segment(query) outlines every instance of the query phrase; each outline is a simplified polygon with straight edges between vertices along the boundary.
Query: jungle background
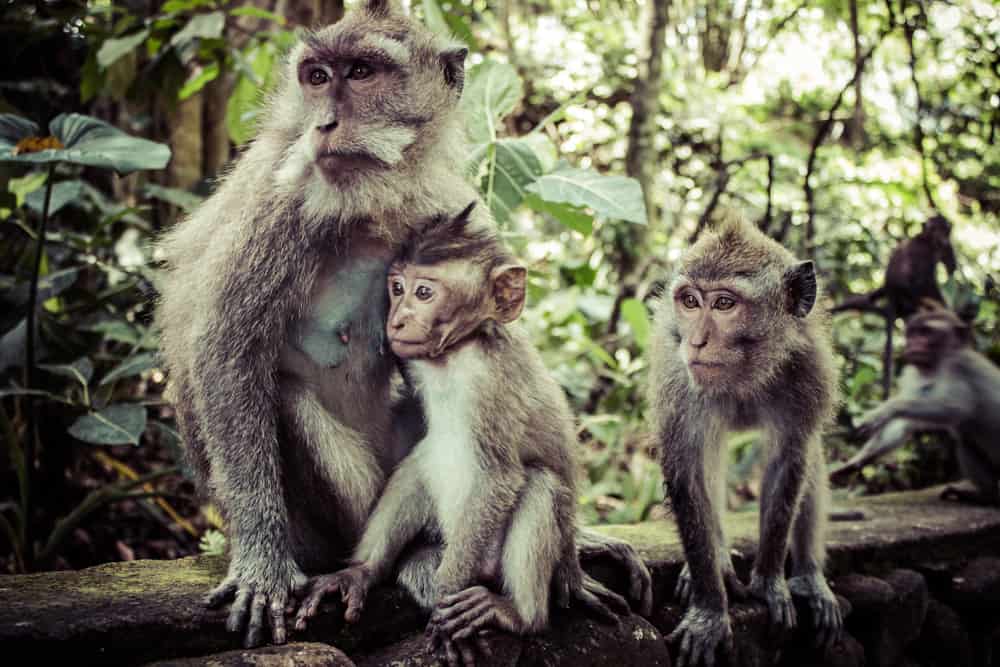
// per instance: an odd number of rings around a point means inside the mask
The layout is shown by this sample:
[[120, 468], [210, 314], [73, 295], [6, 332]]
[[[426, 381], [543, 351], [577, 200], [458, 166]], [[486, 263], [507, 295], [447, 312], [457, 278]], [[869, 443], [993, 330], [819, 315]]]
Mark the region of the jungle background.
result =
[[[663, 516], [661, 476], [647, 432], [643, 394], [650, 301], [680, 253], [717, 213], [735, 209], [801, 256], [814, 259], [827, 290], [823, 308], [879, 286], [890, 251], [936, 212], [949, 218], [959, 269], [939, 280], [949, 305], [975, 313], [976, 347], [1000, 362], [1000, 295], [995, 282], [1000, 262], [1000, 6], [988, 0], [670, 0], [411, 0], [406, 4], [433, 29], [451, 33], [470, 47], [465, 94], [472, 157], [469, 166], [506, 237], [530, 268], [529, 308], [523, 318], [579, 416], [580, 454], [588, 483], [581, 487], [580, 512], [590, 522], [632, 522]], [[211, 191], [213, 179], [253, 136], [255, 115], [297, 30], [334, 21], [345, 11], [343, 0], [2, 1], [0, 7], [0, 112], [19, 115], [44, 127], [61, 113], [86, 113], [132, 135], [170, 146], [172, 157], [165, 168], [101, 164], [58, 149], [49, 163], [28, 163], [0, 152], [0, 571], [76, 567], [112, 560], [171, 557], [223, 548], [218, 516], [198, 502], [183, 467], [151, 322], [156, 263], [150, 242]], [[846, 459], [860, 445], [851, 428], [858, 416], [880, 400], [885, 325], [881, 317], [848, 311], [833, 318], [844, 402], [825, 443], [828, 462]], [[919, 487], [953, 478], [957, 472], [946, 439], [926, 436], [835, 488], [835, 496]], [[753, 509], [758, 490], [760, 441], [752, 432], [730, 442], [730, 509]], [[38, 301], [36, 325], [27, 316], [33, 299]]]

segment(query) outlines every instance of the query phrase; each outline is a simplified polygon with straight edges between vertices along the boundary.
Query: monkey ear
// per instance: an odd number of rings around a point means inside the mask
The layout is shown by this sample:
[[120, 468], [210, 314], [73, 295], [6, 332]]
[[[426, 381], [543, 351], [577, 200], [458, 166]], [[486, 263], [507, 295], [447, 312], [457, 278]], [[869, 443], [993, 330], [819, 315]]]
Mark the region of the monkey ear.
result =
[[494, 315], [497, 320], [502, 323], [510, 323], [517, 319], [523, 310], [526, 294], [526, 268], [519, 265], [502, 265], [492, 270], [490, 277], [490, 281], [493, 287]]
[[809, 314], [815, 304], [817, 293], [817, 282], [813, 261], [804, 261], [788, 269], [783, 276], [783, 282], [785, 290], [785, 306], [787, 311], [797, 317], [804, 317]]
[[468, 53], [468, 48], [463, 46], [442, 51], [439, 56], [444, 75], [445, 80], [448, 86], [454, 88], [461, 94], [464, 86], [465, 70], [464, 65], [465, 59]]

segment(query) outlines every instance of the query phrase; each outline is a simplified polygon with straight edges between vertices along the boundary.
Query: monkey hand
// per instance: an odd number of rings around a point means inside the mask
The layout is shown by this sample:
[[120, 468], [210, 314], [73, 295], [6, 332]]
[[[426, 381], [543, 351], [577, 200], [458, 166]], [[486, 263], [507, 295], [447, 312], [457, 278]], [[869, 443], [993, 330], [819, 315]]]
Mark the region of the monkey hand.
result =
[[858, 436], [866, 440], [871, 438], [885, 426], [887, 419], [881, 410], [877, 408], [868, 412], [862, 417], [855, 430]]
[[732, 653], [733, 635], [729, 615], [725, 609], [720, 610], [704, 608], [694, 604], [689, 606], [681, 621], [667, 638], [668, 643], [678, 643], [676, 667], [696, 667], [701, 664], [707, 667], [714, 667], [717, 647], [722, 646], [724, 653]]
[[637, 608], [638, 613], [648, 617], [652, 612], [653, 599], [651, 574], [642, 559], [632, 545], [622, 540], [597, 533], [582, 527], [577, 534], [577, 550], [580, 560], [601, 557], [608, 557], [625, 569], [629, 577], [629, 598]]
[[843, 624], [842, 614], [838, 601], [821, 572], [792, 577], [788, 582], [789, 589], [796, 596], [805, 598], [808, 602], [816, 632], [816, 645], [827, 648], [833, 645], [839, 639]]
[[281, 644], [286, 641], [285, 610], [289, 602], [305, 588], [307, 579], [290, 555], [282, 559], [249, 558], [245, 556], [231, 561], [227, 577], [205, 599], [205, 603], [212, 608], [220, 606], [228, 600], [233, 599], [226, 627], [231, 632], [240, 632], [246, 625], [245, 646], [249, 648], [261, 644], [266, 611], [274, 644]]
[[772, 627], [783, 632], [793, 630], [796, 625], [796, 613], [787, 582], [783, 574], [767, 577], [754, 572], [751, 577], [748, 593], [753, 597], [763, 601], [768, 607]]
[[346, 608], [344, 617], [347, 622], [354, 623], [359, 619], [368, 593], [374, 583], [374, 575], [365, 564], [356, 564], [333, 574], [316, 577], [310, 581], [308, 593], [301, 605], [296, 616], [295, 629], [300, 631], [306, 628], [307, 620], [317, 613], [320, 603], [327, 594], [339, 591]]

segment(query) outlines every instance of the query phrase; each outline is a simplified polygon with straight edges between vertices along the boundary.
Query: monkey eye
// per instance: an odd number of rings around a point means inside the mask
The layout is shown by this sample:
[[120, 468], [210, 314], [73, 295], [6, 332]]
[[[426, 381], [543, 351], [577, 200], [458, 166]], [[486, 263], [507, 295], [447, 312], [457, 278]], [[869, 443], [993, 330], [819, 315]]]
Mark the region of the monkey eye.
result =
[[328, 73], [323, 68], [313, 68], [308, 74], [308, 80], [311, 85], [316, 86], [320, 86], [329, 82], [330, 78]]
[[422, 301], [426, 301], [433, 296], [433, 290], [429, 287], [425, 285], [421, 285], [416, 288], [415, 293], [418, 300]]
[[400, 296], [404, 294], [404, 289], [402, 284], [400, 280], [395, 280], [390, 283], [390, 289], [393, 296]]
[[697, 298], [692, 294], [688, 293], [681, 297], [681, 302], [684, 307], [688, 309], [695, 309], [699, 307], [699, 302]]
[[371, 77], [374, 73], [374, 67], [363, 61], [353, 61], [348, 67], [345, 78], [352, 80], [363, 80]]
[[736, 305], [736, 301], [732, 298], [727, 296], [721, 296], [714, 302], [713, 307], [717, 310], [726, 311], [732, 309]]

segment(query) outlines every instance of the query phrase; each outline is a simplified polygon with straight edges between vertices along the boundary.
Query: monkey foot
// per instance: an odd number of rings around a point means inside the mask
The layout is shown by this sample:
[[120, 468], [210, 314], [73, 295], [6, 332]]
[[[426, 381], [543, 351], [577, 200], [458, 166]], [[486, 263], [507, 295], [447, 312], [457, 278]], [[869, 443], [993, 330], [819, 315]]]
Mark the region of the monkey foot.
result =
[[525, 623], [509, 598], [497, 594], [482, 586], [473, 586], [454, 594], [443, 597], [439, 602], [429, 621], [428, 630], [433, 636], [442, 635], [452, 640], [462, 640], [471, 638], [480, 631], [492, 628], [519, 634], [525, 630]]
[[782, 633], [790, 631], [796, 627], [796, 614], [787, 581], [783, 575], [768, 577], [761, 576], [753, 572], [748, 590], [749, 595], [766, 603], [768, 607], [771, 624], [773, 629]]
[[651, 614], [653, 600], [651, 576], [647, 567], [632, 545], [619, 539], [609, 537], [582, 527], [577, 534], [577, 552], [581, 560], [600, 557], [610, 558], [624, 568], [629, 577], [629, 598], [636, 606], [639, 613], [647, 617]]
[[[722, 576], [729, 600], [744, 600], [747, 596], [747, 588], [740, 580], [730, 562], [728, 568], [723, 569]], [[693, 582], [689, 566], [685, 563], [678, 578], [674, 593], [676, 599], [682, 606], [687, 607], [691, 602], [693, 590]]]
[[309, 584], [309, 590], [296, 615], [295, 629], [300, 631], [306, 628], [307, 620], [315, 615], [322, 600], [328, 594], [340, 591], [342, 600], [346, 603], [345, 620], [350, 623], [356, 622], [360, 617], [367, 594], [374, 582], [372, 572], [364, 565], [354, 565], [336, 573], [314, 577]]
[[788, 580], [789, 589], [795, 596], [805, 598], [808, 602], [816, 632], [815, 642], [817, 646], [828, 647], [834, 644], [839, 639], [843, 624], [843, 617], [838, 601], [826, 581], [822, 573], [817, 573], [795, 576]]
[[[285, 613], [287, 604], [306, 587], [307, 580], [292, 558], [281, 559], [272, 559], [269, 567], [252, 567], [253, 563], [261, 562], [235, 559], [231, 562], [227, 577], [205, 597], [205, 604], [212, 608], [219, 607], [227, 601], [232, 600], [226, 626], [230, 632], [239, 632], [245, 628], [244, 644], [248, 649], [265, 642], [264, 634], [266, 613], [274, 644], [283, 644], [286, 640]], [[256, 576], [247, 576], [247, 572], [254, 572]]]
[[706, 667], [714, 667], [717, 649], [721, 647], [724, 653], [728, 654], [732, 652], [733, 636], [728, 612], [722, 610], [712, 610], [690, 605], [680, 623], [667, 638], [668, 643], [678, 643], [677, 667], [697, 667], [702, 664]]

